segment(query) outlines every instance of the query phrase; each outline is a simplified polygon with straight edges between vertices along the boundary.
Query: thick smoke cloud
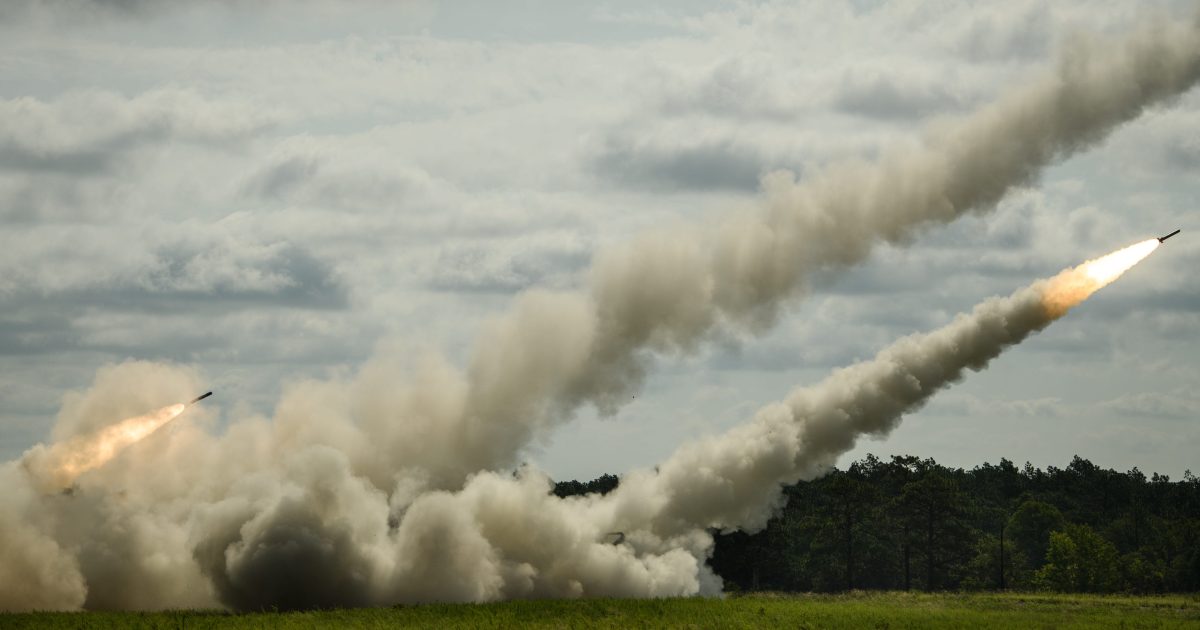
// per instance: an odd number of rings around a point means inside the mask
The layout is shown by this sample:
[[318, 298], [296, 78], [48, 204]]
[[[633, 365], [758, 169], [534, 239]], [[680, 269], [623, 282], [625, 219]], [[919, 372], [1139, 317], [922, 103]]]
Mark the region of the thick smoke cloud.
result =
[[[799, 184], [783, 173], [765, 179], [765, 206], [711, 226], [649, 235], [597, 259], [587, 293], [526, 292], [481, 334], [465, 371], [438, 356], [377, 358], [349, 380], [292, 384], [271, 418], [241, 418], [220, 434], [206, 430], [207, 408], [199, 406], [79, 478], [70, 495], [39, 491], [35, 470], [15, 462], [0, 469], [6, 489], [0, 507], [0, 609], [226, 607], [238, 609], [303, 608], [423, 601], [480, 601], [519, 597], [662, 596], [718, 592], [721, 582], [704, 564], [712, 543], [709, 529], [760, 528], [781, 500], [780, 484], [820, 474], [862, 434], [883, 434], [937, 391], [1062, 314], [1044, 304], [1048, 284], [988, 302], [938, 332], [902, 340], [875, 358], [765, 408], [751, 422], [724, 435], [686, 445], [654, 471], [633, 472], [607, 497], [554, 498], [546, 475], [527, 468], [505, 473], [528, 443], [587, 403], [612, 412], [639, 385], [652, 353], [693, 349], [718, 327], [764, 328], [814, 270], [857, 263], [879, 242], [904, 243], [923, 227], [989, 208], [1011, 187], [1031, 180], [1045, 164], [1087, 145], [1149, 106], [1179, 94], [1200, 79], [1200, 30], [1195, 26], [1154, 23], [1119, 42], [1079, 42], [1067, 51], [1057, 72], [964, 119], [937, 125], [921, 146], [884, 156], [879, 162], [836, 165]], [[106, 369], [89, 393], [67, 405], [54, 438], [81, 435], [202, 391], [188, 369], [128, 363]], [[604, 541], [611, 530], [628, 534], [624, 545]]]
[[46, 530], [46, 522], [39, 505], [44, 499], [30, 485], [27, 477], [16, 463], [8, 463], [0, 467], [0, 481], [5, 489], [0, 508], [0, 576], [0, 610], [43, 610], [76, 609], [83, 604], [88, 588], [80, 569], [78, 559], [68, 550], [63, 548]]

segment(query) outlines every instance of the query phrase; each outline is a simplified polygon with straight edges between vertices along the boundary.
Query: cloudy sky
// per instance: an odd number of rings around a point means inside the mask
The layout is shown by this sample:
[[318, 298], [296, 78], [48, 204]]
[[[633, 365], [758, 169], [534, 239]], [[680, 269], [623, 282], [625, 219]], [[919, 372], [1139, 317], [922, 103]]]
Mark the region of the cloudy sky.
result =
[[[479, 327], [526, 288], [580, 288], [593, 254], [651, 228], [708, 221], [758, 200], [761, 175], [787, 169], [800, 179], [830, 163], [922, 141], [923, 128], [943, 117], [961, 116], [1049, 70], [1064, 39], [1124, 30], [1147, 12], [1194, 20], [1194, 2], [611, 2], [333, 2], [154, 2], [138, 0], [15, 1], [0, 7], [0, 459], [9, 460], [48, 436], [65, 393], [88, 387], [99, 367], [131, 358], [180, 363], [202, 370], [225, 420], [271, 411], [283, 386], [302, 379], [344, 377], [378, 351], [418, 356], [431, 347], [464, 362]], [[857, 269], [826, 275], [759, 337], [727, 331], [688, 354], [659, 356], [643, 391], [609, 419], [587, 410], [527, 453], [555, 478], [584, 478], [659, 461], [686, 438], [717, 432], [749, 417], [760, 406], [911, 333], [937, 327], [978, 302], [1131, 242], [1182, 227], [1184, 233], [1116, 285], [911, 417], [886, 441], [864, 442], [853, 454], [914, 454], [965, 467], [1001, 458], [1062, 466], [1076, 453], [1108, 468], [1200, 473], [1200, 238], [1200, 110], [1200, 90], [1152, 111], [1005, 198], [997, 209], [926, 233], [907, 246], [882, 248]]]

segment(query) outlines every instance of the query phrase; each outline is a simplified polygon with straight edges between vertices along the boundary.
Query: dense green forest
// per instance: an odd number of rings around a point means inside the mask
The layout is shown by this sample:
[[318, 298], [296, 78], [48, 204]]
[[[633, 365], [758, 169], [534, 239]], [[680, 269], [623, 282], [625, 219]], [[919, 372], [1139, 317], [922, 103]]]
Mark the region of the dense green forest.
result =
[[[1148, 477], [1136, 468], [1124, 473], [1102, 468], [1076, 456], [1066, 468], [1017, 467], [1007, 460], [966, 470], [941, 466], [933, 460], [907, 456], [885, 461], [870, 455], [842, 470], [785, 488], [787, 504], [763, 531], [751, 535], [739, 532], [717, 535], [711, 564], [730, 590], [818, 591], [829, 592], [857, 589], [985, 590], [1016, 589], [1070, 592], [1117, 592], [1148, 593], [1200, 591], [1200, 480], [1189, 471], [1180, 482], [1156, 473]], [[555, 484], [558, 496], [611, 491], [620, 479], [606, 475], [589, 482], [568, 481]]]

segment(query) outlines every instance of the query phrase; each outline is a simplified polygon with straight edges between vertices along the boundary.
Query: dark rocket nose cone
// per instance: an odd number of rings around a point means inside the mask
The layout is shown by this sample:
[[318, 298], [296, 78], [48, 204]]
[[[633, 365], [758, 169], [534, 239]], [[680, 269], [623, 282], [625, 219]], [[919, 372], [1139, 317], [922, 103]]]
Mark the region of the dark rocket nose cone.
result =
[[197, 403], [204, 399], [213, 395], [213, 392], [210, 391], [194, 399], [186, 404], [191, 405]]
[[1166, 240], [1179, 233], [1182, 230], [1178, 229], [1164, 236], [1158, 238], [1159, 242], [1162, 243]]

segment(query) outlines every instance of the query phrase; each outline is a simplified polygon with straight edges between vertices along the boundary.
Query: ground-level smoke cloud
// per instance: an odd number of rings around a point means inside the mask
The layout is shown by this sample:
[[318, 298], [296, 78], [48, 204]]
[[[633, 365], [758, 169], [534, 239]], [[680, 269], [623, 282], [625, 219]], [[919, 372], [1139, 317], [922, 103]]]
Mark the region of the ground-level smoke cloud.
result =
[[[517, 597], [658, 596], [717, 592], [721, 582], [704, 564], [713, 543], [708, 529], [759, 528], [780, 502], [779, 484], [820, 474], [862, 434], [882, 434], [938, 390], [1050, 322], [1103, 283], [1079, 270], [981, 306], [935, 333], [903, 339], [871, 361], [837, 372], [821, 385], [800, 390], [726, 435], [685, 445], [655, 471], [629, 472], [617, 491], [605, 497], [555, 498], [545, 474], [511, 467], [529, 441], [587, 403], [610, 411], [641, 381], [649, 352], [693, 348], [717, 326], [764, 327], [816, 268], [857, 263], [879, 242], [904, 242], [925, 226], [991, 207], [1011, 186], [1027, 182], [1050, 162], [1093, 141], [1149, 106], [1181, 93], [1200, 79], [1200, 31], [1195, 24], [1153, 23], [1118, 42], [1080, 43], [1067, 51], [1057, 71], [969, 117], [932, 128], [920, 147], [888, 154], [877, 162], [834, 166], [798, 184], [785, 174], [766, 178], [764, 206], [712, 225], [652, 234], [597, 258], [586, 293], [528, 292], [481, 334], [465, 371], [434, 353], [414, 362], [385, 353], [349, 380], [297, 384], [287, 389], [272, 417], [239, 418], [218, 434], [205, 429], [208, 411], [199, 405], [74, 479], [71, 494], [43, 492], [42, 468], [25, 460], [0, 467], [0, 609], [226, 607], [238, 609], [299, 608], [441, 600], [478, 601]], [[77, 438], [85, 444], [117, 421], [186, 400], [203, 390], [186, 369], [129, 362], [106, 370], [94, 388], [65, 407], [50, 453]], [[138, 410], [114, 415], [114, 392], [136, 392]], [[626, 532], [622, 545], [607, 544], [612, 531]]]

